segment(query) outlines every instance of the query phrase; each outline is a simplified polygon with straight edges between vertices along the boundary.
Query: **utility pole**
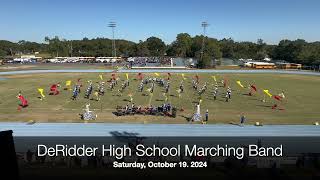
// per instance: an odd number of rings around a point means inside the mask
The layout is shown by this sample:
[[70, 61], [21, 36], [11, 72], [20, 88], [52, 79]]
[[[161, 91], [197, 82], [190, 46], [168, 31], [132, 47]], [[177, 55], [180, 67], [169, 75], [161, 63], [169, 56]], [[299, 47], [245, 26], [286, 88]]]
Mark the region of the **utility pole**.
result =
[[12, 57], [13, 57], [13, 53], [12, 48], [10, 48], [10, 52]]
[[112, 30], [112, 56], [115, 57], [117, 56], [116, 51], [116, 47], [114, 35], [114, 30], [116, 26], [116, 22], [109, 22], [108, 27], [110, 27]]
[[205, 40], [206, 28], [210, 25], [205, 21], [204, 20], [201, 24], [201, 25], [203, 28], [203, 36], [202, 43], [201, 54], [201, 58], [200, 56], [201, 60], [203, 57], [205, 46]]
[[70, 44], [69, 51], [70, 57], [73, 57], [73, 50], [72, 41], [71, 39]]

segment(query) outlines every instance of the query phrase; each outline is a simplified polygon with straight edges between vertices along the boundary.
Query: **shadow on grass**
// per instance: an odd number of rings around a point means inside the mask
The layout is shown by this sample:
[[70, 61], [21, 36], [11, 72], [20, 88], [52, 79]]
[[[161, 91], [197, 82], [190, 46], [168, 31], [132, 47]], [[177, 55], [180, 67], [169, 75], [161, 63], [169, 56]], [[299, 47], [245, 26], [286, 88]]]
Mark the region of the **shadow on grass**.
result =
[[179, 116], [185, 118], [186, 121], [189, 122], [193, 119], [190, 117], [188, 117], [184, 115], [181, 115]]

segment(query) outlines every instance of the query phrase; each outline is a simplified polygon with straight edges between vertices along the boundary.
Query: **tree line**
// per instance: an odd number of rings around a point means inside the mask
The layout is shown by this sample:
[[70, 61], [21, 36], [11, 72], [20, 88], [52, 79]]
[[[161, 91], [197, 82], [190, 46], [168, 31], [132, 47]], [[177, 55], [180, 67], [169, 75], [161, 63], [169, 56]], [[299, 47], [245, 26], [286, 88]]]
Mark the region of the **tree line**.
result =
[[[258, 39], [257, 42], [237, 42], [230, 38], [220, 40], [206, 36], [198, 35], [193, 37], [186, 33], [180, 33], [172, 43], [167, 45], [159, 38], [155, 37], [151, 37], [143, 41], [137, 43], [126, 40], [116, 40], [116, 46], [117, 54], [121, 56], [154, 56], [189, 57], [199, 59], [198, 65], [203, 68], [211, 65], [212, 59], [228, 58], [235, 59], [250, 59], [261, 60], [267, 57], [273, 59], [296, 63], [301, 63], [305, 65], [320, 65], [320, 42], [307, 42], [303, 39], [291, 40], [282, 40], [276, 45], [270, 45], [265, 43], [262, 39]], [[40, 43], [25, 41], [20, 41], [16, 43], [4, 40], [0, 40], [0, 58], [22, 54], [27, 54], [37, 52], [49, 54], [51, 57], [62, 56], [112, 56], [112, 40], [105, 38], [96, 38], [92, 39], [84, 38], [81, 40], [67, 40], [57, 36], [53, 37], [45, 37], [45, 43]]]

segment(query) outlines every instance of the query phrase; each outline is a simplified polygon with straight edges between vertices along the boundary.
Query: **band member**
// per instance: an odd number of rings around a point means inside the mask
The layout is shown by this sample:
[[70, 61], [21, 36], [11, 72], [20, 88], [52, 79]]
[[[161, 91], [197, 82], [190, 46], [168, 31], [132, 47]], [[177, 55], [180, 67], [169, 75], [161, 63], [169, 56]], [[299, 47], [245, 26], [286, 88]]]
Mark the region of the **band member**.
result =
[[183, 81], [182, 81], [179, 87], [181, 93], [183, 93], [184, 90]]
[[154, 84], [153, 82], [151, 88], [150, 93], [153, 93], [154, 89]]
[[215, 101], [217, 96], [217, 91], [215, 89], [213, 93], [214, 99]]
[[227, 92], [228, 98], [231, 99], [231, 89], [232, 88], [228, 87]]
[[73, 89], [73, 94], [71, 98], [72, 100], [76, 100], [76, 98], [77, 98], [80, 91], [80, 85], [75, 85]]
[[99, 85], [98, 90], [99, 95], [102, 95], [103, 96], [105, 92], [105, 82], [101, 82]]
[[89, 99], [91, 94], [92, 94], [93, 88], [92, 81], [89, 81], [89, 85], [86, 91], [85, 96], [86, 99]]

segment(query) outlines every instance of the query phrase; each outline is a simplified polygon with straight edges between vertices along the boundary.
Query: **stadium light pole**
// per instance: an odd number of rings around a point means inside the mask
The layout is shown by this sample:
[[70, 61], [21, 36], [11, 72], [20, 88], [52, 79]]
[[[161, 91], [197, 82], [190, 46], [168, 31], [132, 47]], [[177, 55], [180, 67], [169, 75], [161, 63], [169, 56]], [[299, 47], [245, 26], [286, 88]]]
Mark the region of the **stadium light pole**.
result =
[[110, 27], [112, 30], [112, 56], [115, 57], [117, 56], [116, 51], [116, 47], [114, 35], [114, 31], [116, 27], [116, 22], [109, 22], [108, 27]]
[[201, 25], [203, 28], [203, 37], [202, 41], [201, 56], [201, 60], [203, 57], [205, 46], [205, 40], [206, 28], [210, 25], [205, 21], [204, 20], [201, 24]]

